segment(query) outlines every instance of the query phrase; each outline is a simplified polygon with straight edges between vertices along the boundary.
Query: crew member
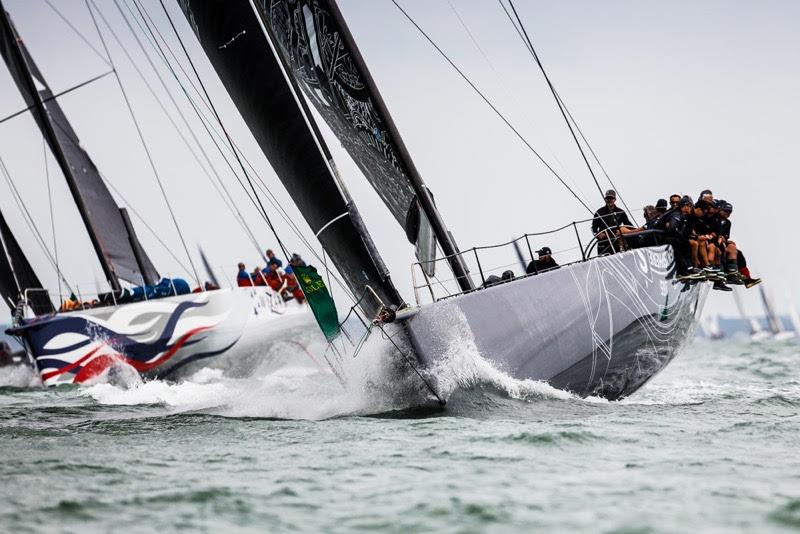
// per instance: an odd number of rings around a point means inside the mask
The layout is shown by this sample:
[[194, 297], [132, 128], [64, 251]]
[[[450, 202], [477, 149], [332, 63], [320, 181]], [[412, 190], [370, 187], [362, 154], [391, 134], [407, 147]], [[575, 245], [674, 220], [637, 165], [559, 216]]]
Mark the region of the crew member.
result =
[[240, 262], [238, 265], [237, 282], [238, 287], [247, 287], [253, 285], [253, 281], [250, 276], [246, 270], [245, 264]]
[[526, 269], [526, 274], [536, 274], [550, 270], [557, 269], [559, 266], [552, 256], [552, 250], [548, 247], [543, 247], [536, 251], [538, 259], [530, 262]]
[[633, 226], [624, 211], [616, 206], [617, 193], [613, 190], [608, 190], [605, 194], [605, 200], [606, 204], [595, 212], [592, 224], [592, 230], [598, 240], [597, 249], [598, 255], [612, 254], [620, 250], [622, 243], [619, 239], [619, 228], [622, 226]]

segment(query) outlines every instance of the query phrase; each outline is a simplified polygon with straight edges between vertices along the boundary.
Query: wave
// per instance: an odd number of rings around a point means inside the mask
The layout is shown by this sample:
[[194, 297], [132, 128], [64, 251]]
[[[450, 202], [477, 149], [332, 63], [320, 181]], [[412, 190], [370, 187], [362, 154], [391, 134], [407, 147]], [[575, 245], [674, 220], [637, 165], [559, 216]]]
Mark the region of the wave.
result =
[[40, 386], [41, 382], [38, 373], [33, 370], [30, 366], [23, 364], [12, 365], [0, 367], [0, 387], [25, 388]]

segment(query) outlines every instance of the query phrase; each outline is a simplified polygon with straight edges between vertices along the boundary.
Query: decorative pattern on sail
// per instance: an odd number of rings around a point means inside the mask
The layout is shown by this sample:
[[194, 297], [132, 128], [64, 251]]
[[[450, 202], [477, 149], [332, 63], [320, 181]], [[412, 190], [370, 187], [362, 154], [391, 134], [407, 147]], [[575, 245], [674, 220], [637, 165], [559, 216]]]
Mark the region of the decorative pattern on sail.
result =
[[158, 280], [159, 276], [146, 254], [142, 251], [142, 267], [138, 263], [132, 242], [137, 243], [135, 235], [129, 233], [116, 203], [91, 159], [81, 146], [77, 136], [15, 29], [7, 13], [3, 11], [3, 23], [0, 27], [1, 46], [0, 51], [26, 103], [32, 111], [34, 117], [62, 170], [91, 239], [105, 274], [113, 287], [117, 285], [117, 277], [136, 284], [146, 283]]
[[[231, 0], [224, 2], [209, 2], [197, 0], [178, 0], [179, 4], [208, 57], [259, 145], [286, 189], [357, 299], [365, 294], [366, 286], [370, 285], [384, 305], [402, 304], [402, 299], [397, 292], [352, 203], [345, 200], [312, 131], [313, 117], [306, 118], [250, 4], [248, 0]], [[362, 302], [362, 307], [369, 313], [377, 312], [381, 305], [369, 295]]]
[[[376, 103], [380, 96], [370, 89], [369, 74], [354, 58], [358, 52], [347, 43], [332, 11], [336, 7], [327, 0], [258, 0], [257, 5], [262, 14], [264, 22], [269, 25], [283, 55], [299, 85], [350, 155], [413, 243], [417, 243], [419, 233], [424, 231], [427, 239], [432, 238], [427, 219], [416, 206], [416, 195], [408, 177], [410, 163], [401, 156], [407, 152], [397, 145], [403, 141], [392, 136], [389, 125], [390, 118], [383, 114]], [[407, 226], [409, 214], [416, 211], [418, 226], [412, 229]], [[429, 252], [420, 250], [417, 256], [427, 256]]]

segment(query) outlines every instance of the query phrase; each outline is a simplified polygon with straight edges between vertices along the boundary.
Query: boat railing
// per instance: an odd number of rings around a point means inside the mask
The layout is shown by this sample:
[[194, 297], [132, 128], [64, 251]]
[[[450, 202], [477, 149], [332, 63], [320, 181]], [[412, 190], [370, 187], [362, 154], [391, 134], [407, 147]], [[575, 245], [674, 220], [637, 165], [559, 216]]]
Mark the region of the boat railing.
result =
[[[541, 274], [536, 270], [534, 262], [536, 251], [544, 247], [550, 248], [554, 259], [561, 267], [584, 262], [596, 257], [598, 241], [591, 229], [592, 218], [572, 222], [551, 230], [526, 234], [500, 244], [476, 246], [449, 256], [440, 257], [429, 261], [418, 261], [412, 265], [412, 281], [415, 298], [418, 305], [468, 293], [521, 278]], [[450, 259], [458, 255], [466, 268], [466, 276], [474, 289], [464, 290], [458, 277], [439, 278], [436, 272], [451, 272], [448, 267]], [[623, 245], [616, 238], [607, 243], [613, 253]], [[627, 234], [626, 238], [660, 232], [655, 230], [646, 230]], [[529, 264], [532, 272], [526, 272]]]

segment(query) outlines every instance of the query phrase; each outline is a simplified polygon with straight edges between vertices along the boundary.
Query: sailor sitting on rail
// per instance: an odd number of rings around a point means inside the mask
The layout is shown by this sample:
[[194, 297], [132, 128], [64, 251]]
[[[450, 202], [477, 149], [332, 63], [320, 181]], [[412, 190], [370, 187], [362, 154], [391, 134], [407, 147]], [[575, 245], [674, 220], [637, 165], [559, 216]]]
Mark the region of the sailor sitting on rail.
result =
[[538, 259], [530, 262], [526, 269], [526, 274], [537, 274], [546, 271], [559, 268], [559, 264], [553, 259], [551, 249], [545, 246], [536, 251]]
[[246, 269], [245, 264], [240, 262], [238, 265], [237, 282], [238, 287], [247, 287], [253, 285], [253, 281], [250, 276]]
[[293, 297], [299, 302], [304, 302], [304, 295], [298, 284], [296, 277], [290, 273], [280, 273], [280, 261], [275, 258], [269, 261], [267, 269], [260, 274], [264, 277], [266, 284], [279, 293], [287, 300]]

